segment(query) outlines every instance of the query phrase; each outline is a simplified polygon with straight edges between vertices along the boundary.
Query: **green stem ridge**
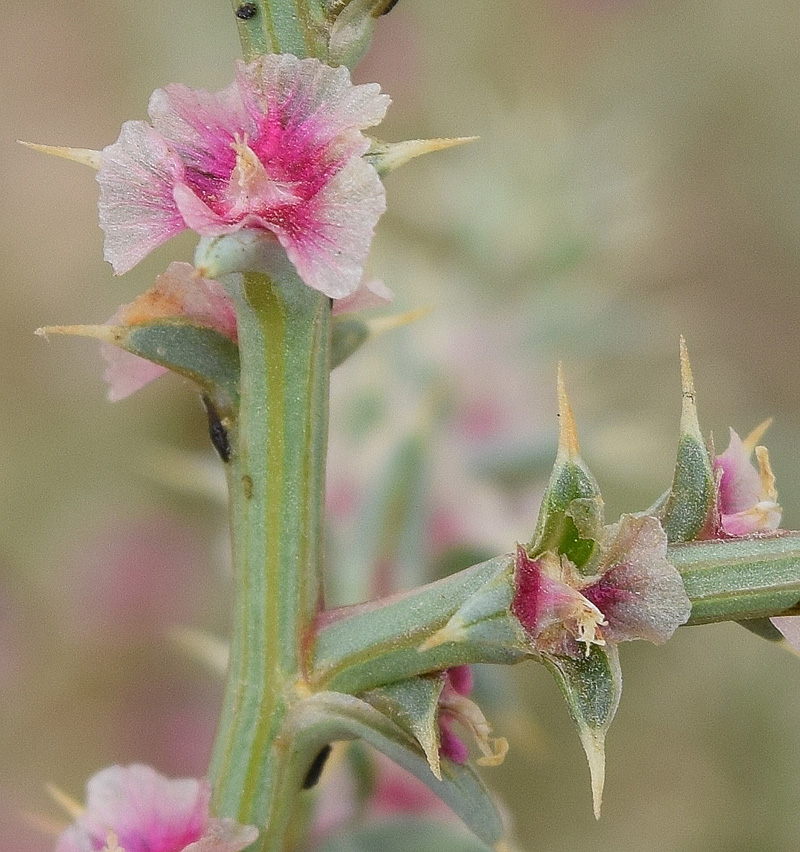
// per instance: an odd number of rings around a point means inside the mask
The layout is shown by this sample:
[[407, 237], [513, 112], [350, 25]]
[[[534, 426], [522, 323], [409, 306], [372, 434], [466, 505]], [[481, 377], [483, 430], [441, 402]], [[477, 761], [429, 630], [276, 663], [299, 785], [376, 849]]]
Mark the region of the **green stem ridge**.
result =
[[681, 574], [687, 593], [693, 603], [689, 625], [731, 620], [742, 620], [780, 615], [800, 602], [800, 533], [793, 532], [768, 536], [676, 544], [669, 547], [668, 558]]
[[230, 275], [225, 281], [236, 303], [241, 363], [241, 399], [238, 418], [230, 432], [231, 458], [227, 466], [236, 591], [235, 617], [229, 677], [210, 773], [214, 786], [214, 812], [260, 828], [262, 833], [255, 850], [278, 850], [293, 797], [275, 795], [276, 785], [291, 751], [281, 738], [281, 727], [303, 680], [304, 658], [311, 624], [322, 602], [321, 572], [330, 346], [330, 300], [288, 275], [286, 281], [274, 281], [261, 274]]

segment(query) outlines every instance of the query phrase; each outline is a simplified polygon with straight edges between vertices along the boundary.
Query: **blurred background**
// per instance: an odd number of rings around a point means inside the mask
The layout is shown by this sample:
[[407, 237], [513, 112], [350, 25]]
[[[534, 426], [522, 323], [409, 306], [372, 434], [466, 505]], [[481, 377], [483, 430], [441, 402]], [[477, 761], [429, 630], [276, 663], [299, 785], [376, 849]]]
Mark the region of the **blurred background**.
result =
[[[800, 261], [800, 28], [795, 0], [457, 0], [402, 0], [382, 24], [357, 79], [379, 81], [394, 99], [382, 138], [479, 135], [480, 141], [411, 164], [387, 180], [390, 211], [381, 222], [370, 267], [395, 292], [397, 309], [435, 308], [426, 318], [361, 350], [333, 376], [330, 478], [330, 599], [339, 604], [436, 576], [529, 538], [555, 446], [555, 368], [563, 360], [586, 458], [602, 486], [609, 518], [648, 506], [669, 485], [679, 416], [678, 335], [686, 335], [695, 368], [701, 423], [724, 449], [729, 425], [744, 435], [767, 415], [776, 418], [767, 437], [789, 528], [800, 526], [800, 366], [797, 349]], [[110, 763], [148, 762], [169, 776], [204, 773], [221, 693], [221, 678], [164, 639], [177, 624], [226, 635], [230, 606], [224, 492], [195, 392], [169, 376], [124, 402], [106, 403], [100, 356], [90, 341], [33, 337], [40, 324], [102, 321], [149, 285], [171, 259], [191, 260], [193, 237], [176, 238], [120, 280], [103, 261], [93, 174], [77, 164], [47, 159], [14, 144], [18, 139], [99, 149], [115, 140], [123, 120], [144, 117], [149, 92], [171, 80], [212, 89], [227, 85], [238, 46], [228, 0], [58, 1], [46, 4], [8, 3], [1, 6], [0, 127], [4, 186], [0, 334], [0, 795], [4, 843], [18, 852], [46, 852], [59, 817], [43, 788], [50, 781], [80, 799], [87, 776]], [[607, 743], [608, 771], [603, 819], [594, 823], [584, 757], [554, 683], [535, 665], [478, 674], [478, 692], [495, 728], [513, 744], [505, 764], [482, 775], [506, 799], [522, 849], [677, 852], [769, 852], [797, 847], [800, 826], [800, 661], [733, 625], [683, 629], [662, 650], [634, 642], [621, 650], [626, 692]], [[398, 488], [405, 502], [399, 515], [384, 508]], [[385, 541], [399, 543], [387, 564]]]

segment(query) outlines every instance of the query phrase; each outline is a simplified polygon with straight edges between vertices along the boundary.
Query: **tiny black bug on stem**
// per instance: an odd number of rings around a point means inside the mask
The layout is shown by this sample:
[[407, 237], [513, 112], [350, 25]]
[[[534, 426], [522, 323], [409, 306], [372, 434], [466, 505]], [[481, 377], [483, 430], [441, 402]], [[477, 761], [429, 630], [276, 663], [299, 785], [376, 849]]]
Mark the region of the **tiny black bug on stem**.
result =
[[331, 745], [329, 744], [321, 749], [312, 762], [306, 775], [301, 788], [305, 790], [313, 788], [318, 783], [327, 760], [331, 752]]
[[231, 447], [227, 431], [211, 399], [207, 396], [203, 394], [202, 401], [205, 408], [208, 420], [208, 424], [209, 436], [213, 445], [223, 462], [227, 463], [230, 459], [231, 453]]
[[258, 9], [255, 3], [245, 3], [236, 8], [235, 16], [241, 20], [249, 20], [256, 16], [258, 12]]

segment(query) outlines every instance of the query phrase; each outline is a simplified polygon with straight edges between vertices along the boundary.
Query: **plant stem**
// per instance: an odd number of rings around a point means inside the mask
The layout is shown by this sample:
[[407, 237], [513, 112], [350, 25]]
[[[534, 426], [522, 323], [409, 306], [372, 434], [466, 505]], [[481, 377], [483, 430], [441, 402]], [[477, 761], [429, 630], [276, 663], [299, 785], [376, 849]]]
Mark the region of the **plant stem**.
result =
[[[504, 573], [511, 582], [507, 555], [476, 565], [440, 581], [397, 596], [324, 614], [320, 620], [309, 679], [314, 687], [354, 693], [420, 674], [464, 663], [515, 663], [525, 656], [523, 644], [514, 644], [507, 605], [499, 595], [492, 598], [495, 609], [485, 608], [484, 629], [419, 652], [426, 640], [437, 633], [466, 602], [473, 599]], [[668, 558], [680, 572], [693, 607], [688, 625], [725, 621], [737, 621], [787, 614], [800, 603], [800, 533], [786, 533], [772, 536], [676, 544], [669, 547]], [[496, 640], [485, 641], [494, 632]], [[510, 637], [503, 645], [502, 636]]]
[[289, 761], [306, 760], [280, 739], [282, 723], [303, 682], [304, 656], [313, 620], [322, 602], [321, 573], [326, 445], [327, 439], [330, 335], [330, 301], [288, 272], [280, 282], [261, 274], [230, 275], [226, 283], [236, 303], [241, 365], [241, 394], [238, 418], [230, 430], [231, 457], [227, 466], [236, 597], [229, 677], [210, 772], [214, 790], [213, 811], [259, 828], [261, 835], [253, 849], [278, 851], [294, 797], [275, 793]]
[[327, 32], [325, 24], [325, 3], [320, 0], [244, 0], [231, 0], [236, 20], [245, 61], [250, 61], [266, 53], [292, 53], [300, 58], [315, 57], [323, 61], [327, 59]]
[[471, 567], [449, 577], [405, 593], [365, 604], [324, 613], [320, 618], [309, 680], [315, 689], [334, 690], [356, 694], [364, 690], [424, 673], [463, 664], [480, 662], [513, 663], [525, 658], [525, 652], [508, 641], [514, 634], [514, 620], [508, 610], [509, 597], [499, 600], [494, 612], [487, 613], [486, 622], [492, 621], [505, 641], [487, 642], [482, 640], [444, 643], [425, 651], [418, 650], [423, 642], [439, 631], [464, 604], [501, 576], [510, 576], [510, 557], [505, 555]]
[[693, 603], [689, 625], [732, 620], [740, 620], [776, 616], [796, 605], [800, 599], [800, 533], [794, 532], [769, 536], [697, 542], [670, 545], [668, 557], [681, 574], [687, 593]]

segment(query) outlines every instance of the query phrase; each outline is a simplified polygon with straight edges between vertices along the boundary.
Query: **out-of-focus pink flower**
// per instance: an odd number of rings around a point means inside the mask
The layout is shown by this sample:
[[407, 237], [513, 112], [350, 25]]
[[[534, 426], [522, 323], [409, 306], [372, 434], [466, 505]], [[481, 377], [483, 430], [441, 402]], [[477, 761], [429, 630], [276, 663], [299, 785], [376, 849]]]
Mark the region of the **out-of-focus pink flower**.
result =
[[435, 816], [445, 819], [454, 818], [452, 812], [425, 784], [378, 752], [370, 752], [370, 769], [372, 776], [372, 786], [365, 802], [358, 803], [358, 783], [354, 775], [354, 767], [345, 760], [333, 760], [333, 766], [326, 770], [315, 810], [311, 835], [314, 846], [343, 829], [359, 816], [366, 822], [376, 822], [404, 815], [425, 816]]
[[289, 54], [265, 56], [248, 65], [238, 63], [235, 83], [215, 95], [176, 84], [153, 92], [148, 110], [153, 125], [134, 120], [123, 125], [119, 140], [102, 151], [99, 170], [101, 226], [105, 233], [105, 255], [118, 274], [129, 270], [157, 246], [187, 228], [205, 236], [219, 236], [247, 228], [277, 237], [305, 284], [335, 299], [352, 294], [359, 285], [376, 222], [385, 209], [385, 194], [376, 170], [361, 158], [371, 143], [360, 131], [381, 121], [390, 101], [375, 84], [353, 86], [346, 67], [332, 68], [314, 59], [301, 60]]
[[[771, 421], [765, 421], [743, 441], [734, 430], [730, 429], [730, 443], [725, 452], [715, 458], [714, 465], [719, 477], [718, 497], [721, 536], [743, 536], [773, 531], [779, 528], [782, 510], [778, 503], [774, 475], [771, 468], [766, 447], [756, 446]], [[754, 468], [751, 460], [754, 452], [759, 469]]]
[[516, 590], [512, 610], [537, 649], [543, 653], [578, 656], [582, 642], [587, 653], [592, 644], [601, 645], [636, 639], [646, 639], [657, 644], [665, 642], [689, 617], [691, 606], [679, 574], [666, 558], [667, 538], [657, 518], [624, 515], [618, 524], [608, 529], [608, 538], [590, 576], [583, 576], [566, 557], [548, 551], [532, 560], [523, 546], [518, 545], [515, 557], [515, 578]]
[[380, 754], [375, 753], [376, 769], [375, 785], [367, 806], [368, 815], [374, 819], [386, 818], [403, 814], [410, 815], [436, 814], [441, 815], [450, 814], [449, 810], [437, 796], [425, 785], [408, 772]]
[[192, 622], [202, 601], [203, 585], [197, 578], [208, 565], [191, 527], [168, 518], [147, 516], [132, 522], [102, 524], [96, 534], [87, 537], [82, 546], [63, 561], [63, 574], [59, 576], [59, 592], [58, 605], [73, 630], [86, 640], [108, 644], [112, 642], [129, 642], [132, 638], [158, 636], [177, 623]]
[[[128, 328], [165, 319], [214, 329], [236, 342], [237, 326], [235, 311], [231, 298], [219, 282], [202, 277], [194, 267], [187, 263], [173, 262], [164, 273], [157, 278], [154, 286], [128, 304], [122, 306], [106, 324], [111, 327], [120, 326]], [[101, 343], [101, 352], [107, 363], [104, 377], [108, 385], [108, 397], [112, 402], [124, 399], [153, 380], [168, 372], [167, 368], [133, 354], [110, 343]], [[332, 313], [338, 315], [380, 306], [392, 302], [393, 294], [380, 280], [363, 282], [350, 296], [334, 301]]]
[[101, 850], [118, 848], [127, 852], [238, 852], [255, 841], [258, 833], [255, 827], [239, 825], [232, 820], [209, 818], [210, 787], [205, 780], [188, 779], [168, 780], [144, 764], [125, 767], [113, 766], [99, 772], [88, 781], [86, 808], [73, 825], [60, 835], [55, 852], [97, 852]]

